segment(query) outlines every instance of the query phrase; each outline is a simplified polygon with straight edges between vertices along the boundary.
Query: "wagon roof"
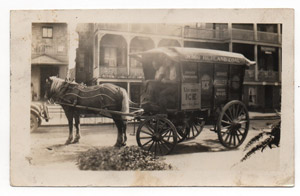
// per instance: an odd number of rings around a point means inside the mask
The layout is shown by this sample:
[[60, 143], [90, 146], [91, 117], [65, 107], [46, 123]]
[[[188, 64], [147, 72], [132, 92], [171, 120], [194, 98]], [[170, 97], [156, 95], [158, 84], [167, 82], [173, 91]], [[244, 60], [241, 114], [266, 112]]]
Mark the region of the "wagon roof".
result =
[[174, 61], [179, 61], [200, 62], [206, 62], [213, 63], [228, 64], [245, 65], [249, 66], [255, 64], [255, 62], [248, 59], [242, 54], [224, 51], [208, 49], [193, 48], [171, 47], [163, 47], [161, 48], [157, 48], [153, 49], [143, 52], [134, 53], [129, 56], [131, 56], [142, 62], [150, 57], [154, 57], [154, 59], [162, 57], [166, 57]]

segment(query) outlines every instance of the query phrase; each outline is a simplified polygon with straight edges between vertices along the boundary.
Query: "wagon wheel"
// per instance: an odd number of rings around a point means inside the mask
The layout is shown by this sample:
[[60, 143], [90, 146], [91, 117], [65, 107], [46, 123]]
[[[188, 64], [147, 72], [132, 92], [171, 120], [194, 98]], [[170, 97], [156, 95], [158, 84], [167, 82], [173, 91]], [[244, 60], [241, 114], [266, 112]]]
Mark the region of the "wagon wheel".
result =
[[240, 101], [235, 100], [226, 104], [223, 108], [220, 114], [217, 124], [217, 129], [218, 137], [222, 145], [226, 147], [231, 149], [236, 148], [241, 145], [244, 141], [247, 135], [249, 128], [249, 116], [248, 111], [245, 105]]
[[30, 132], [33, 133], [37, 129], [39, 125], [38, 118], [37, 116], [31, 113], [30, 116]]
[[158, 116], [154, 116], [156, 117], [151, 117], [142, 122], [138, 128], [136, 137], [138, 145], [139, 146], [143, 149], [155, 153], [155, 155], [165, 155], [170, 153], [174, 148], [177, 143], [177, 136], [176, 129], [172, 122], [169, 120], [165, 118]]
[[190, 120], [189, 125], [189, 127], [187, 127], [188, 133], [187, 137], [185, 138], [188, 139], [193, 139], [197, 137], [202, 131], [204, 126], [204, 121], [199, 121], [201, 120], [193, 119], [195, 120]]

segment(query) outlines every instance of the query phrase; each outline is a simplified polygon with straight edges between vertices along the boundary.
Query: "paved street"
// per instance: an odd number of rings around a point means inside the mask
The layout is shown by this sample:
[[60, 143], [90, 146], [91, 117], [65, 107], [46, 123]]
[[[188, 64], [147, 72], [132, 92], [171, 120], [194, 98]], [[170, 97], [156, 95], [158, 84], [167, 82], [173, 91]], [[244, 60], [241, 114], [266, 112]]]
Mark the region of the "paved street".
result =
[[[214, 171], [223, 170], [227, 170], [233, 167], [250, 167], [249, 164], [251, 165], [251, 169], [276, 169], [276, 165], [265, 164], [264, 158], [267, 157], [268, 161], [270, 161], [270, 156], [272, 162], [276, 164], [279, 158], [276, 154], [277, 150], [266, 150], [264, 153], [258, 152], [245, 162], [246, 164], [237, 164], [244, 154], [243, 149], [246, 143], [255, 135], [259, 133], [259, 131], [255, 129], [263, 127], [267, 129], [266, 123], [274, 122], [272, 120], [268, 121], [257, 120], [255, 121], [251, 121], [249, 133], [246, 140], [240, 148], [235, 150], [229, 150], [223, 147], [218, 140], [217, 134], [209, 130], [209, 126], [206, 126], [202, 133], [195, 139], [178, 144], [173, 152], [169, 155], [163, 157], [164, 161], [171, 164], [175, 170], [206, 170], [213, 169]], [[117, 128], [113, 125], [96, 125], [92, 126], [81, 126], [81, 139], [79, 144], [63, 145], [68, 136], [68, 126], [42, 126], [35, 132], [31, 134], [31, 150], [30, 161], [32, 166], [37, 166], [59, 168], [67, 168], [70, 170], [78, 170], [76, 164], [76, 160], [78, 153], [94, 147], [105, 147], [114, 145], [117, 137]], [[127, 145], [137, 145], [135, 136], [132, 135], [133, 131], [133, 125], [129, 125], [127, 131], [127, 136], [128, 138]]]

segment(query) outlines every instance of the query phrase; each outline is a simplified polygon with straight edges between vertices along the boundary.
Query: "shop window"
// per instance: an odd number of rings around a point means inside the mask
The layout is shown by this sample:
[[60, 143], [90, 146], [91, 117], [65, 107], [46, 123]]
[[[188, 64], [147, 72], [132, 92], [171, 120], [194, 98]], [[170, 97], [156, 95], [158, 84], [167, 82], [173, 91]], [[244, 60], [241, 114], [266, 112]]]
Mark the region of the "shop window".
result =
[[248, 90], [248, 94], [249, 106], [253, 105], [257, 105], [257, 88], [255, 87], [249, 87]]
[[53, 28], [51, 27], [43, 27], [42, 30], [42, 37], [45, 38], [52, 38], [53, 36]]
[[259, 46], [258, 57], [258, 64], [259, 70], [266, 71], [278, 71], [279, 64], [278, 53], [278, 49], [273, 47], [261, 46]]

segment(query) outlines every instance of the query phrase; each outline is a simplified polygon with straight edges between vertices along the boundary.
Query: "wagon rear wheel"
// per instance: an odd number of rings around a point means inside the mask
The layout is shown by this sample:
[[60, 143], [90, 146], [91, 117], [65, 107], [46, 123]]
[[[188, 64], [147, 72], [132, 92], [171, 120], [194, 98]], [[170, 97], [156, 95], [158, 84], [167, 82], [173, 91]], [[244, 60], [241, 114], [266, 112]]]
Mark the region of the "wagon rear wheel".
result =
[[177, 143], [177, 136], [176, 129], [172, 122], [169, 120], [163, 117], [158, 116], [154, 116], [149, 118], [142, 122], [138, 128], [136, 136], [138, 146], [145, 150], [152, 152], [156, 155], [167, 155], [173, 150]]
[[217, 124], [217, 129], [218, 137], [222, 145], [226, 147], [231, 149], [236, 148], [241, 145], [244, 141], [247, 135], [249, 128], [249, 116], [248, 111], [245, 105], [240, 101], [235, 100], [226, 104], [223, 108], [220, 114]]
[[204, 121], [198, 120], [199, 119], [194, 119], [189, 122], [189, 127], [187, 127], [188, 131], [188, 135], [187, 135], [186, 139], [193, 139], [197, 137], [202, 131], [204, 126]]

